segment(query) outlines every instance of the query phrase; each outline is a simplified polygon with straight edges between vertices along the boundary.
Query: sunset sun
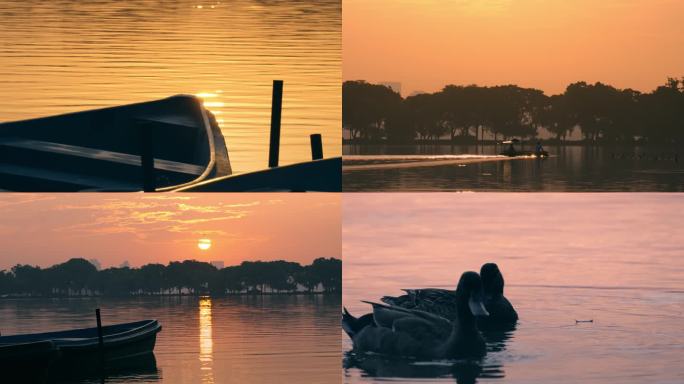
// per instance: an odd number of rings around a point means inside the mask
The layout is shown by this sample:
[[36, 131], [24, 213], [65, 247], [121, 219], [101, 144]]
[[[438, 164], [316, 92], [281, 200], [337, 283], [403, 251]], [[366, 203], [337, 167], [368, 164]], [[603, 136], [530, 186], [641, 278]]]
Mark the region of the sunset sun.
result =
[[199, 249], [205, 251], [210, 249], [212, 245], [212, 241], [210, 239], [204, 238], [203, 239], [199, 239], [197, 245]]

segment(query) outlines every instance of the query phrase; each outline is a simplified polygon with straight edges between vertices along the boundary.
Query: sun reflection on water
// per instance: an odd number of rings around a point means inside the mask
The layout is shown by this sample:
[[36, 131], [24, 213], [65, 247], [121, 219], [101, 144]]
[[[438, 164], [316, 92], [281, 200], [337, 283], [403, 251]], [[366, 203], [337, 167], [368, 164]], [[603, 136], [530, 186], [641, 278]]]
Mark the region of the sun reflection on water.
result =
[[202, 374], [202, 383], [214, 383], [213, 370], [212, 372], [213, 360], [213, 350], [212, 327], [212, 305], [211, 298], [207, 297], [201, 297], [199, 303], [199, 327], [200, 353], [199, 355], [200, 367]]
[[219, 118], [218, 115], [224, 114], [224, 110], [220, 109], [226, 107], [226, 103], [222, 101], [217, 100], [217, 98], [221, 97], [223, 92], [222, 90], [218, 90], [211, 92], [199, 92], [194, 95], [200, 98], [204, 107], [210, 111], [216, 118], [217, 123], [220, 125], [225, 122], [225, 118]]

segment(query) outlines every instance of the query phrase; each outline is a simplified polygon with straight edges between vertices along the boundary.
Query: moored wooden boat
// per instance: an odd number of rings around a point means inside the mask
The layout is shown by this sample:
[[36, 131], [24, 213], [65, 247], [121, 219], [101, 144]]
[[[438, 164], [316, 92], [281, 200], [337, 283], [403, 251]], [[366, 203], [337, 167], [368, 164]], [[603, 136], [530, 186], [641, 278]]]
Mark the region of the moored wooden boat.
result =
[[143, 189], [144, 173], [141, 156], [147, 152], [154, 160], [154, 183], [157, 191], [176, 188], [214, 177], [229, 175], [231, 170], [227, 151], [223, 137], [213, 116], [203, 107], [200, 99], [191, 95], [178, 95], [164, 99], [147, 102], [0, 124], [0, 189], [19, 191], [80, 191], [85, 190], [134, 191]]
[[157, 333], [161, 331], [161, 325], [155, 320], [144, 320], [136, 322], [110, 325], [102, 327], [103, 342], [102, 349], [100, 348], [97, 328], [88, 328], [63, 331], [31, 334], [25, 334], [0, 337], [0, 346], [19, 346], [25, 344], [50, 343], [55, 347], [59, 354], [51, 369], [51, 374], [61, 375], [79, 372], [95, 371], [101, 368], [104, 361], [104, 368], [111, 366], [118, 367], [125, 366], [126, 362], [134, 363], [139, 359], [153, 352]]
[[109, 191], [208, 191], [216, 192], [239, 191], [341, 191], [341, 157], [323, 159], [321, 137], [317, 134], [311, 135], [312, 161], [278, 167], [282, 81], [274, 81], [269, 168], [233, 176], [224, 139], [216, 120], [196, 96], [180, 95], [155, 101], [0, 124], [0, 190], [35, 192]]

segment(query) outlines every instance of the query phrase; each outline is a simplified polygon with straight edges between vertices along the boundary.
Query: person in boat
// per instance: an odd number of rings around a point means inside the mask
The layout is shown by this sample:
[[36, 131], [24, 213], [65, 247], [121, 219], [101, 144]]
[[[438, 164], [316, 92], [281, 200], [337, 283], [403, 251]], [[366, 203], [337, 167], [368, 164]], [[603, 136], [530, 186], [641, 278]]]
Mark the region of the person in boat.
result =
[[540, 141], [537, 141], [535, 148], [535, 154], [538, 156], [540, 156], [544, 154], [544, 150]]

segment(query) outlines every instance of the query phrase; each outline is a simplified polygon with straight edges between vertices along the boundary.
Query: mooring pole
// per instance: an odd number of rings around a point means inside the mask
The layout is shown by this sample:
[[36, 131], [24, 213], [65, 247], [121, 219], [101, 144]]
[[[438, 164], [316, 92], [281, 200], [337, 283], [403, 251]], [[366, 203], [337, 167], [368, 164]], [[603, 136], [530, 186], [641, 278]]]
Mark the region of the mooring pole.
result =
[[99, 349], [101, 369], [104, 370], [104, 364], [105, 360], [104, 353], [104, 349], [103, 334], [101, 318], [100, 308], [96, 308], [96, 320], [97, 324], [98, 344], [98, 349]]
[[312, 160], [318, 160], [323, 158], [323, 156], [322, 139], [321, 134], [311, 134], [310, 137]]
[[139, 121], [137, 125], [139, 132], [141, 144], [141, 161], [143, 188], [143, 192], [154, 192], [156, 189], [156, 178], [154, 165], [153, 142], [153, 126], [151, 123], [143, 121]]
[[277, 167], [279, 162], [279, 150], [280, 136], [281, 116], [282, 104], [283, 82], [282, 80], [274, 80], [273, 83], [272, 100], [271, 123], [270, 137], [269, 158], [269, 168]]

